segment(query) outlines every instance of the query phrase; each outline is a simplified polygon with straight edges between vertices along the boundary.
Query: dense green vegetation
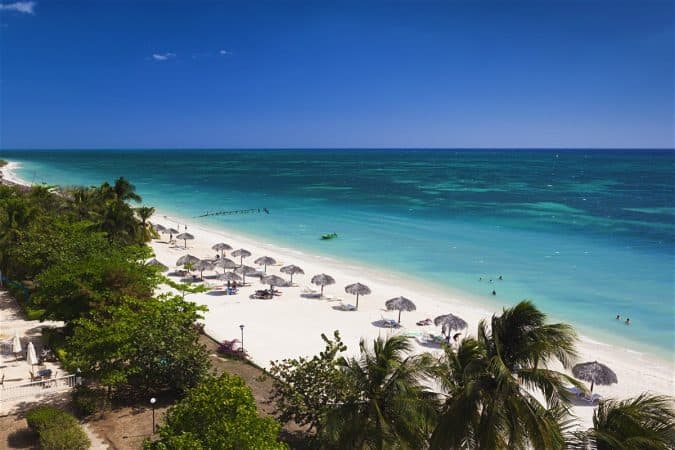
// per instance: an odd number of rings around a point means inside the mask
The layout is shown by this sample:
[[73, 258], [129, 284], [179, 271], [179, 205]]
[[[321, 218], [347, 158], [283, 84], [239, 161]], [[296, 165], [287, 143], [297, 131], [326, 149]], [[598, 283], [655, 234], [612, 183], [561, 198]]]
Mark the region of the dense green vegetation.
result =
[[25, 193], [14, 187], [0, 187], [0, 268], [30, 316], [66, 322], [65, 330], [49, 333], [49, 340], [68, 370], [80, 369], [86, 378], [105, 388], [111, 396], [122, 393], [133, 396], [164, 390], [181, 391], [196, 384], [209, 367], [204, 348], [196, 344], [198, 335], [193, 325], [203, 311], [178, 296], [155, 297], [155, 289], [163, 280], [154, 267], [144, 264], [152, 253], [145, 243], [151, 236], [147, 220], [154, 209], [145, 207], [136, 210], [128, 203], [141, 201], [130, 182], [121, 177], [112, 185], [105, 183], [99, 187], [58, 190], [37, 185]]
[[442, 357], [410, 354], [409, 338], [401, 336], [375, 340], [370, 347], [361, 341], [359, 357], [348, 358], [339, 355], [346, 350], [337, 332], [332, 340], [322, 336], [327, 345], [325, 351], [312, 358], [289, 359], [273, 363], [270, 371], [274, 378], [274, 397], [280, 418], [312, 427], [316, 447], [327, 449], [375, 449], [426, 448], [437, 450], [530, 448], [539, 450], [574, 449], [667, 450], [675, 445], [672, 399], [648, 395], [622, 402], [602, 401], [595, 415], [593, 429], [586, 431], [575, 431], [576, 423], [569, 412], [570, 401], [564, 386], [585, 387], [573, 378], [547, 367], [555, 359], [568, 368], [575, 357], [575, 332], [567, 325], [546, 323], [545, 316], [532, 303], [524, 301], [479, 325], [477, 337], [466, 337], [455, 349], [445, 345]]
[[48, 450], [87, 450], [90, 446], [90, 442], [84, 431], [78, 422], [74, 417], [62, 410], [49, 406], [40, 406], [29, 410], [26, 414], [26, 418], [29, 428], [38, 436], [41, 449]]
[[[0, 267], [4, 281], [30, 318], [63, 321], [66, 327], [46, 330], [43, 337], [69, 371], [79, 370], [88, 384], [73, 391], [73, 405], [85, 417], [112, 400], [134, 401], [142, 398], [144, 405], [149, 395], [182, 396], [191, 393], [185, 401], [178, 403], [163, 433], [169, 448], [286, 448], [276, 440], [280, 425], [273, 419], [259, 419], [250, 392], [240, 379], [214, 379], [207, 375], [210, 364], [204, 347], [198, 343], [199, 327], [196, 323], [205, 309], [185, 300], [185, 294], [201, 290], [187, 284], [173, 283], [159, 274], [157, 268], [144, 264], [152, 254], [146, 243], [154, 234], [148, 221], [155, 209], [148, 207], [133, 208], [129, 203], [142, 201], [130, 183], [120, 177], [113, 185], [105, 183], [99, 187], [59, 189], [37, 186], [28, 190], [0, 185]], [[88, 441], [74, 418], [52, 409], [39, 409], [29, 416], [31, 426], [39, 434], [42, 448], [65, 449], [88, 448]], [[234, 406], [210, 416], [214, 423], [191, 422], [181, 411], [201, 396], [218, 394]], [[190, 444], [190, 435], [172, 435], [171, 430], [182, 426], [201, 439], [205, 429], [231, 430], [228, 440], [221, 436], [222, 447], [213, 447], [207, 440], [202, 447]], [[155, 294], [160, 283], [175, 287], [183, 295]], [[51, 420], [55, 427], [44, 425]]]
[[259, 418], [251, 390], [240, 377], [223, 374], [218, 377], [208, 377], [196, 387], [188, 391], [185, 398], [169, 409], [166, 415], [164, 424], [159, 430], [161, 441], [146, 444], [146, 449], [205, 449], [278, 450], [289, 448], [276, 438], [281, 427], [273, 418]]
[[[0, 185], [0, 271], [29, 317], [65, 321], [64, 329], [45, 332], [45, 337], [69, 371], [80, 369], [89, 386], [77, 389], [74, 402], [83, 415], [91, 414], [101, 399], [147, 399], [149, 394], [169, 393], [181, 399], [168, 411], [157, 441], [145, 443], [147, 449], [286, 449], [278, 440], [280, 425], [275, 419], [259, 417], [250, 390], [239, 377], [210, 375], [206, 351], [198, 342], [198, 321], [205, 310], [186, 300], [184, 295], [201, 290], [186, 284], [170, 282], [144, 263], [152, 254], [145, 244], [154, 234], [148, 223], [153, 208], [130, 206], [141, 201], [132, 184], [121, 178], [112, 185], [58, 190], [42, 186], [24, 190]], [[317, 356], [272, 362], [270, 372], [274, 387], [272, 396], [280, 421], [293, 421], [309, 430], [310, 445], [324, 449], [471, 449], [492, 450], [530, 448], [537, 450], [587, 449], [664, 450], [675, 447], [673, 399], [645, 394], [635, 399], [602, 401], [595, 413], [593, 429], [579, 431], [569, 411], [570, 403], [565, 386], [586, 387], [565, 374], [548, 368], [556, 361], [568, 369], [576, 357], [576, 334], [569, 325], [552, 323], [530, 302], [524, 301], [479, 324], [475, 337], [466, 337], [455, 347], [444, 346], [441, 356], [412, 354], [410, 338], [398, 336], [361, 343], [357, 356], [348, 357], [338, 332], [331, 338], [322, 335], [327, 348]], [[47, 448], [79, 448], [87, 445], [69, 419], [52, 410], [37, 410], [29, 421]], [[155, 294], [160, 283], [170, 285], [182, 295]], [[62, 426], [45, 427], [48, 419]]]

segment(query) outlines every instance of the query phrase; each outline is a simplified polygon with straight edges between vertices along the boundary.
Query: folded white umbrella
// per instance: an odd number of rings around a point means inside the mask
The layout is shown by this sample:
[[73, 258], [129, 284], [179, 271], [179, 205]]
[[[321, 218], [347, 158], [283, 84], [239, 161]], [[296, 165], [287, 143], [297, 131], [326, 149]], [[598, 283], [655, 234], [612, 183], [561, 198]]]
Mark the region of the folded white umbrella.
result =
[[39, 363], [34, 346], [32, 342], [29, 342], [28, 346], [27, 347], [27, 358], [26, 356], [27, 361], [31, 366]]
[[18, 354], [22, 352], [22, 347], [20, 339], [17, 333], [16, 332], [14, 336], [12, 339], [12, 352], [16, 354]]

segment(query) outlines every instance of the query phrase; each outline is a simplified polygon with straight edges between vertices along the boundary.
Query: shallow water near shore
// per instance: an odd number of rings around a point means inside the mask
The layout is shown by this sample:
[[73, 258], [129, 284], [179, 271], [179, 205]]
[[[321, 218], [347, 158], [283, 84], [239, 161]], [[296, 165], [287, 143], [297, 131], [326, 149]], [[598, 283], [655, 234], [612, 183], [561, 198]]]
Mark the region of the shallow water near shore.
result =
[[[306, 150], [241, 151], [231, 150], [192, 150], [112, 151], [1, 151], [0, 158], [22, 163], [17, 175], [30, 182], [69, 185], [93, 185], [122, 176], [133, 182], [146, 203], [183, 217], [194, 217], [209, 211], [267, 208], [270, 213], [237, 214], [190, 219], [213, 228], [220, 226], [273, 243], [307, 252], [353, 261], [469, 292], [497, 308], [528, 297], [553, 317], [571, 322], [588, 336], [673, 359], [675, 324], [675, 153], [671, 151], [574, 151]], [[338, 240], [320, 241], [321, 233], [338, 232]], [[630, 327], [614, 319], [617, 314], [631, 319]]]

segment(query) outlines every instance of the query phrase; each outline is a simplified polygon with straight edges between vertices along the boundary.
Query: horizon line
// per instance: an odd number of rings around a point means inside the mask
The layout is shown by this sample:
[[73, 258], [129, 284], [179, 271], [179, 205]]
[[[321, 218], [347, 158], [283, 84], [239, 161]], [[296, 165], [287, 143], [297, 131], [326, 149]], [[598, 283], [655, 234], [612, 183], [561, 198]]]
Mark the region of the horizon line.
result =
[[0, 152], [7, 151], [72, 151], [76, 150], [89, 151], [154, 151], [167, 150], [171, 151], [180, 150], [186, 151], [197, 150], [207, 151], [212, 150], [239, 150], [243, 151], [256, 150], [274, 151], [293, 150], [402, 150], [447, 150], [490, 151], [513, 150], [546, 150], [569, 151], [587, 150], [591, 151], [614, 150], [642, 150], [675, 151], [675, 146], [671, 147], [561, 147], [538, 147], [533, 146], [521, 147], [404, 147], [363, 147], [352, 146], [348, 147], [60, 147], [0, 148]]

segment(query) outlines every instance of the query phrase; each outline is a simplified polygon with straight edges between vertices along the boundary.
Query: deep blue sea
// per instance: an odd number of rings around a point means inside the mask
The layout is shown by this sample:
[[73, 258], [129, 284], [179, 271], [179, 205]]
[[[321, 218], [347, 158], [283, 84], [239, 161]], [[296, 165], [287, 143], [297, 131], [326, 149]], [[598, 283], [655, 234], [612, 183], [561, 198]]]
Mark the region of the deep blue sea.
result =
[[[206, 225], [224, 225], [239, 232], [301, 250], [364, 263], [484, 297], [487, 305], [503, 306], [527, 297], [555, 318], [576, 324], [584, 334], [673, 359], [675, 340], [675, 151], [527, 150], [273, 150], [3, 151], [0, 158], [21, 162], [20, 177], [39, 184], [94, 185], [123, 175], [135, 184], [145, 203], [186, 218], [210, 211], [267, 207], [271, 214], [221, 216], [195, 219]], [[338, 240], [320, 242], [321, 233], [338, 232]], [[617, 313], [632, 320], [630, 327], [614, 319]], [[487, 282], [502, 274], [504, 281]]]

